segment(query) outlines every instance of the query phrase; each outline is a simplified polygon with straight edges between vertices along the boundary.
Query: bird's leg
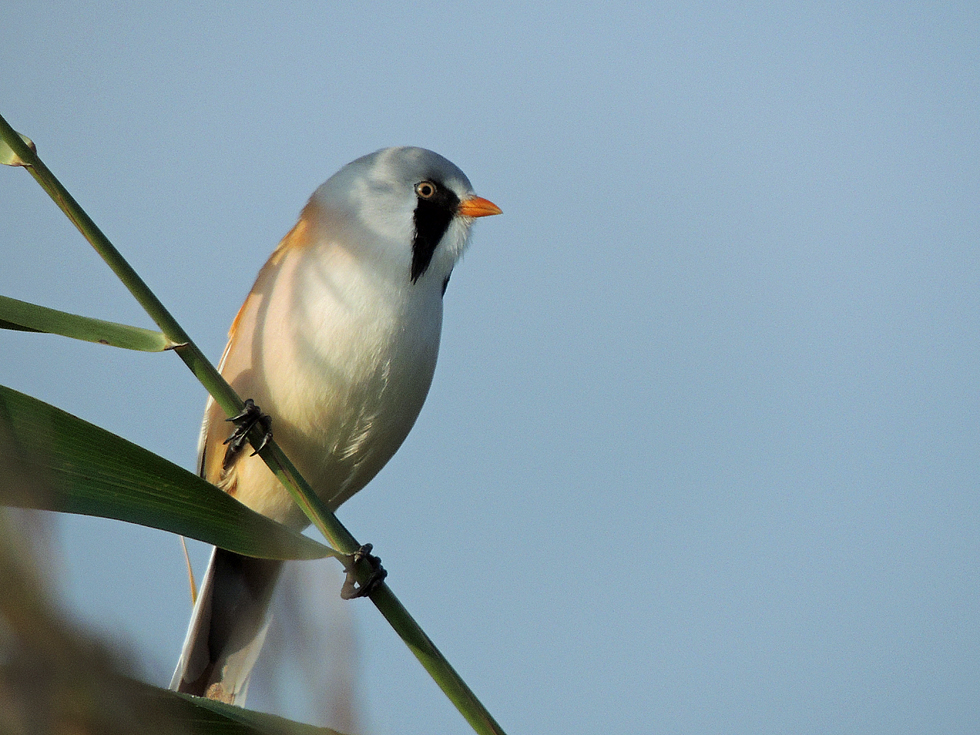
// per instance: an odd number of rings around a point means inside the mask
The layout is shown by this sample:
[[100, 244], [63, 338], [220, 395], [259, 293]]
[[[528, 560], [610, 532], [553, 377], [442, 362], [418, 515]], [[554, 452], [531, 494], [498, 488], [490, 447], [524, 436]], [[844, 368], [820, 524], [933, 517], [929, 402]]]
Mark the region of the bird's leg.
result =
[[258, 446], [252, 454], [253, 456], [265, 448], [272, 438], [271, 423], [271, 418], [260, 410], [251, 398], [244, 400], [244, 408], [239, 414], [226, 420], [235, 424], [235, 430], [224, 442], [228, 447], [226, 453], [226, 460], [240, 451], [247, 442], [247, 435], [252, 428], [257, 425], [263, 430], [263, 437]]
[[[381, 565], [381, 561], [379, 557], [374, 556], [370, 553], [373, 547], [370, 543], [362, 546], [353, 554], [349, 556], [346, 571], [347, 575], [341, 591], [341, 597], [346, 600], [370, 595], [373, 590], [386, 578], [387, 572]], [[368, 580], [357, 587], [356, 568], [361, 559], [366, 561], [372, 566], [372, 573]]]

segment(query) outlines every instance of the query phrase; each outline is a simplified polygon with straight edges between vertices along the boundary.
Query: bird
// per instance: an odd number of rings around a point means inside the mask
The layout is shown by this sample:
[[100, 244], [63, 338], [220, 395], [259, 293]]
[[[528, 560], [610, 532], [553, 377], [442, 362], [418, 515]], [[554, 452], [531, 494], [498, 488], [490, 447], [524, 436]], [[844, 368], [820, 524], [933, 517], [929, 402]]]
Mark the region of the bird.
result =
[[[219, 370], [250, 408], [261, 407], [259, 420], [274, 431], [276, 441], [331, 511], [367, 485], [400, 447], [419, 415], [433, 377], [440, 342], [444, 296], [452, 272], [468, 244], [472, 223], [478, 218], [502, 213], [497, 205], [475, 194], [467, 177], [456, 165], [433, 151], [416, 147], [384, 148], [345, 165], [314, 192], [299, 218], [268, 259], [232, 323]], [[235, 704], [244, 704], [251, 670], [258, 656], [269, 622], [268, 608], [283, 562], [251, 558], [215, 547], [193, 613], [170, 689]], [[199, 444], [198, 471], [201, 476], [252, 509], [294, 529], [306, 528], [308, 519], [259, 456], [251, 454], [213, 399], [208, 399]]]

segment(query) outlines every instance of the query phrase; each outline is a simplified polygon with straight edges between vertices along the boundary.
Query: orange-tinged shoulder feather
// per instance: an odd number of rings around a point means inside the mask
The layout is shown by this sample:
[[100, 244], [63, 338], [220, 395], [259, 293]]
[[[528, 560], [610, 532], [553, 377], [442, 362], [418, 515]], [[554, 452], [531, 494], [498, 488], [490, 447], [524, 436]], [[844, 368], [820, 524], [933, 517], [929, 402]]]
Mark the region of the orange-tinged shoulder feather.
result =
[[234, 340], [239, 323], [251, 300], [255, 296], [256, 288], [263, 282], [265, 273], [277, 266], [288, 251], [304, 249], [312, 243], [313, 222], [315, 215], [316, 205], [311, 201], [304, 208], [298, 221], [280, 242], [257, 276], [255, 284], [236, 315], [229, 330], [229, 347]]
[[[257, 306], [256, 300], [262, 297], [263, 286], [287, 253], [309, 247], [312, 242], [318, 207], [311, 201], [303, 210], [297, 223], [280, 242], [259, 273], [253, 286], [236, 315], [229, 330], [229, 338], [219, 363], [219, 370], [224, 374], [229, 355], [241, 337], [240, 329], [253, 308]], [[198, 460], [198, 471], [203, 477], [234, 494], [235, 484], [234, 459], [228, 464], [222, 444], [232, 430], [229, 424], [224, 423], [224, 412], [211, 399], [207, 406], [204, 430]]]

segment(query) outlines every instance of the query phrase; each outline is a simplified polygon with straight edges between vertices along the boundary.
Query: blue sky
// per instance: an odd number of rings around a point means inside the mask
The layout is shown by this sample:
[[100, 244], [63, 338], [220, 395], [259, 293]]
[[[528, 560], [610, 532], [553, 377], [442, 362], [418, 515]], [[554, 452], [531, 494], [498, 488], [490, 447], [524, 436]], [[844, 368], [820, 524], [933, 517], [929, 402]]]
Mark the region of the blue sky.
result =
[[[412, 435], [382, 474], [338, 514], [359, 539], [375, 543], [397, 593], [508, 732], [969, 732], [980, 716], [980, 346], [980, 11], [975, 3], [685, 4], [434, 3], [425, 6], [310, 3], [202, 8], [181, 3], [61, 4], [15, 2], [0, 28], [0, 113], [37, 143], [41, 155], [209, 355], [218, 360], [230, 322], [257, 271], [317, 185], [347, 161], [388, 144], [423, 145], [451, 158], [505, 215], [477, 223], [472, 244], [449, 287], [441, 358], [428, 402]], [[127, 353], [50, 337], [0, 332], [0, 383], [42, 398], [191, 468], [204, 393], [176, 357]], [[89, 626], [116, 639], [154, 684], [168, 681], [189, 615], [182, 559], [171, 535], [103, 521], [71, 518], [61, 521], [59, 583], [66, 606]], [[24, 171], [0, 170], [0, 293], [93, 316], [150, 326], [128, 295]], [[351, 605], [362, 722], [371, 733], [467, 732], [467, 727], [368, 603]]]

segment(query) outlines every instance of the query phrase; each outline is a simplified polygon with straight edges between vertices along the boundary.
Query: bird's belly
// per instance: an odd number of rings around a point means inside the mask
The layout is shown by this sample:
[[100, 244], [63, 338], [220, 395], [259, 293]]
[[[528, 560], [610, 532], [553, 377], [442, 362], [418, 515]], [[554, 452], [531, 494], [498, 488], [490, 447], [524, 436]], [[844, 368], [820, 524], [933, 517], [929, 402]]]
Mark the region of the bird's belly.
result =
[[[284, 359], [282, 339], [277, 339], [276, 354], [266, 359], [265, 402], [258, 404], [272, 416], [274, 437], [320, 497], [334, 509], [368, 483], [399, 448], [416, 421], [431, 383], [437, 357], [440, 319], [428, 329], [384, 329], [384, 325], [356, 331], [356, 339], [345, 341], [342, 334], [325, 334], [322, 330], [312, 342], [307, 334], [292, 340], [290, 359]], [[286, 515], [299, 526], [305, 524], [287, 493], [277, 483], [275, 497], [268, 498], [275, 506], [274, 516]]]

